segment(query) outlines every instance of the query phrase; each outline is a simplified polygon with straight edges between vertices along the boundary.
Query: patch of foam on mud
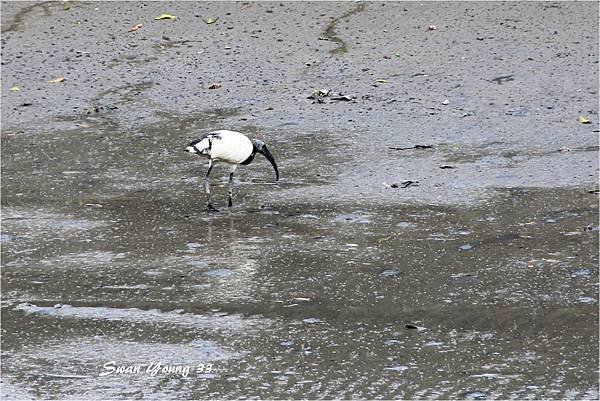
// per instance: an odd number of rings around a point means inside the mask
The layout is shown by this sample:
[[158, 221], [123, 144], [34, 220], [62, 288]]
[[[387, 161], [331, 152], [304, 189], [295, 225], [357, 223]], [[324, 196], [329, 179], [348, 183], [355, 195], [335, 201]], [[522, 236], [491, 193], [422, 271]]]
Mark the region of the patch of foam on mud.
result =
[[134, 308], [84, 307], [76, 307], [68, 305], [63, 305], [59, 308], [33, 305], [28, 303], [22, 303], [15, 306], [15, 309], [27, 313], [44, 315], [57, 318], [66, 318], [119, 321], [137, 323], [173, 325], [195, 328], [214, 330], [240, 330], [260, 324], [268, 324], [268, 320], [262, 319], [247, 319], [237, 315], [209, 314], [201, 315], [189, 313], [164, 312], [156, 309], [146, 310]]

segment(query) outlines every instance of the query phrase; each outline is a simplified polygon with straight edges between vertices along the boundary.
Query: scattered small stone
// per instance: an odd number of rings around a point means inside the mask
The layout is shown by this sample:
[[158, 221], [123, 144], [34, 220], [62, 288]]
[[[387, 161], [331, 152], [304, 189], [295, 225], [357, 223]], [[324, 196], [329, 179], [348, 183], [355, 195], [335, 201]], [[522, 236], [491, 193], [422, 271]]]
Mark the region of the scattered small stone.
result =
[[320, 319], [316, 318], [307, 318], [302, 320], [304, 321], [302, 322], [309, 324], [319, 324], [324, 322]]
[[388, 278], [400, 276], [399, 275], [402, 273], [398, 270], [392, 269], [388, 269], [383, 271], [380, 273], [380, 276]]
[[408, 369], [409, 369], [409, 367], [404, 365], [394, 365], [396, 366], [392, 366], [384, 367], [384, 370], [394, 371], [398, 372], [402, 372]]
[[592, 274], [591, 270], [589, 269], [579, 269], [571, 274], [571, 277], [590, 277]]
[[355, 213], [351, 214], [342, 214], [335, 217], [335, 221], [337, 222], [352, 223], [370, 223], [371, 221], [365, 216]]
[[590, 304], [596, 302], [596, 299], [592, 297], [580, 297], [575, 300], [579, 303], [583, 303]]
[[327, 97], [331, 91], [327, 89], [317, 89], [312, 92], [307, 98], [310, 99], [314, 99], [322, 102], [324, 100], [323, 98]]
[[356, 98], [355, 96], [353, 97], [346, 95], [344, 95], [340, 93], [336, 96], [329, 98], [333, 101], [352, 101]]
[[464, 251], [468, 251], [474, 248], [475, 247], [471, 244], [468, 244], [468, 243], [459, 247], [459, 250]]
[[54, 308], [59, 309], [63, 307], [63, 304], [59, 303], [58, 303], [54, 305]]
[[517, 109], [513, 110], [510, 110], [505, 113], [506, 115], [519, 116], [526, 116], [530, 114], [530, 111], [527, 107], [523, 106], [522, 106]]

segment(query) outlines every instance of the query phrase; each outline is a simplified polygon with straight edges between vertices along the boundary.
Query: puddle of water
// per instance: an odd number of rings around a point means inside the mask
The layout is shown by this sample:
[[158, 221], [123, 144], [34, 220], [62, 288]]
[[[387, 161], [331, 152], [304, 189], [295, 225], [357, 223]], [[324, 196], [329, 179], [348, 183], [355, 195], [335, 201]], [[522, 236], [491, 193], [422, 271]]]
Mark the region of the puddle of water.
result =
[[[139, 191], [103, 202], [101, 208], [81, 208], [72, 216], [49, 210], [37, 212], [52, 219], [53, 224], [27, 225], [28, 239], [8, 242], [11, 252], [3, 252], [4, 320], [10, 322], [2, 341], [9, 358], [5, 368], [13, 386], [42, 394], [86, 396], [102, 385], [123, 388], [130, 394], [151, 394], [144, 389], [153, 382], [156, 394], [168, 394], [175, 385], [190, 399], [212, 394], [230, 397], [342, 397], [359, 394], [368, 397], [463, 397], [466, 388], [485, 389], [487, 397], [544, 397], [574, 391], [594, 391], [597, 342], [587, 340], [597, 336], [597, 232], [583, 229], [599, 215], [593, 195], [558, 190], [549, 198], [544, 191], [523, 189], [501, 193], [493, 202], [470, 208], [407, 206], [388, 208], [377, 204], [371, 208], [322, 205], [277, 204], [258, 211], [244, 205], [234, 211], [207, 215], [188, 198], [175, 199]], [[172, 376], [159, 382], [136, 376], [104, 381], [94, 378], [57, 378], [27, 369], [34, 359], [42, 372], [59, 375], [90, 376], [107, 361], [100, 351], [125, 356], [132, 340], [144, 355], [171, 361], [169, 354], [191, 364], [189, 345], [198, 336], [229, 355], [243, 355], [220, 360], [218, 373], [192, 380]], [[43, 339], [61, 338], [65, 347], [75, 341], [84, 345], [81, 352], [61, 365], [58, 356], [64, 347], [43, 344]], [[101, 221], [107, 224], [71, 228], [59, 223], [61, 217], [67, 221]], [[18, 218], [5, 227], [5, 235], [20, 237]], [[60, 247], [40, 235], [48, 231], [61, 238]], [[414, 228], [401, 230], [394, 226], [409, 216]], [[95, 336], [102, 336], [104, 345], [91, 357]], [[478, 245], [464, 252], [458, 249], [466, 243]], [[38, 248], [34, 254], [18, 253], [28, 247]], [[59, 351], [44, 355], [42, 350], [54, 347]], [[523, 391], [533, 380], [539, 388]], [[582, 234], [566, 237], [560, 233], [578, 231]], [[549, 215], [557, 222], [546, 224]], [[433, 240], [443, 234], [444, 241]]]

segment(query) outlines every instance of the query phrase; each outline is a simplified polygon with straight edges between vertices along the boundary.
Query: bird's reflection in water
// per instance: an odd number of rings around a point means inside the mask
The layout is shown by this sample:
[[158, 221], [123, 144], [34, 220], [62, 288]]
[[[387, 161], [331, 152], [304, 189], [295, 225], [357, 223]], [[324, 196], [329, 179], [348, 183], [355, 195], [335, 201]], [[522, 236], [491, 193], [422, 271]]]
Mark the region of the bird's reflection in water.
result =
[[[213, 235], [215, 235], [214, 241], [225, 240], [223, 239], [233, 240], [237, 239], [239, 236], [238, 230], [235, 229], [234, 220], [235, 222], [234, 216], [231, 215], [227, 216], [218, 216], [213, 215], [207, 219], [203, 227], [205, 230], [205, 237], [209, 245], [213, 243]], [[215, 234], [212, 234], [214, 230]]]

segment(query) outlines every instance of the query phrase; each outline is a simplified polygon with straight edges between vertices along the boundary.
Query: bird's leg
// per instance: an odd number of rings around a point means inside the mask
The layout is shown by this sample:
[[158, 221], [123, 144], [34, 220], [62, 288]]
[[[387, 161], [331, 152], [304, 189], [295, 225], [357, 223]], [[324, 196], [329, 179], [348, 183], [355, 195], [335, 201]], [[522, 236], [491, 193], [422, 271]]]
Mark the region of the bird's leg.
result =
[[204, 180], [204, 187], [207, 199], [207, 208], [209, 211], [213, 211], [218, 212], [218, 210], [211, 204], [210, 197], [210, 192], [209, 175], [213, 167], [212, 160], [209, 160], [209, 167], [206, 173]]
[[233, 179], [234, 173], [237, 167], [237, 165], [234, 165], [229, 175], [229, 182], [228, 201], [228, 207], [232, 207], [233, 206], [232, 202], [233, 188]]
[[233, 173], [232, 171], [229, 175], [229, 182], [228, 201], [228, 207], [232, 207], [233, 206], [232, 202], [233, 188]]

